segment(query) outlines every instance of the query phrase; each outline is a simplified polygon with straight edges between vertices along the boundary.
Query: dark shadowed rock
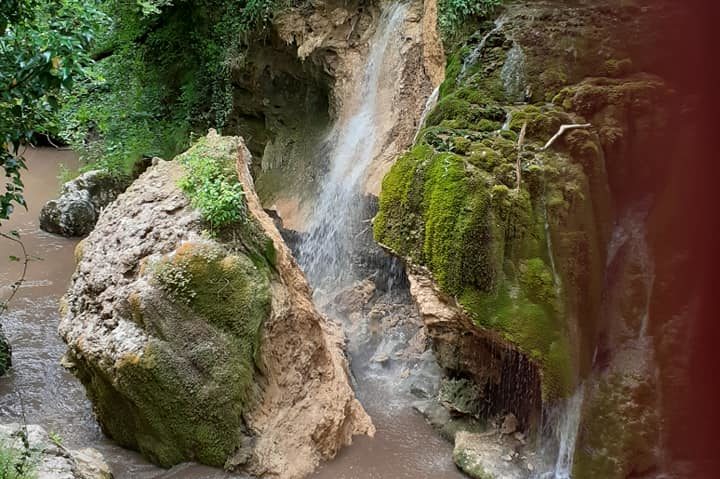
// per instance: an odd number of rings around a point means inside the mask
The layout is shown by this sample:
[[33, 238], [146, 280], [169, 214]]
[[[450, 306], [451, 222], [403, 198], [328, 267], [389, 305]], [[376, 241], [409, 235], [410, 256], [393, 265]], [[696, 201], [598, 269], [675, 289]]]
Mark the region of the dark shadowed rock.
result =
[[87, 235], [92, 231], [99, 216], [100, 211], [115, 199], [129, 184], [129, 179], [97, 170], [92, 170], [64, 184], [59, 198], [47, 202], [41, 210], [40, 219], [40, 228], [48, 232], [70, 237]]
[[7, 338], [4, 333], [0, 325], [0, 376], [4, 375], [11, 366], [11, 347]]

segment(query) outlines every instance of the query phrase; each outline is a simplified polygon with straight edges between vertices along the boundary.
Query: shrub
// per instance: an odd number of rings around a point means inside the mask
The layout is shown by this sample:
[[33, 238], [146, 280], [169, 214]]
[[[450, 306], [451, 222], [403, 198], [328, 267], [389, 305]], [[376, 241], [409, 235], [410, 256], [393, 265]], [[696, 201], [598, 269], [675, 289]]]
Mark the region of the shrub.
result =
[[[5, 479], [34, 479], [37, 477], [35, 470], [34, 458], [23, 453], [12, 445], [4, 440], [0, 440], [0, 478]], [[18, 438], [17, 442], [21, 441]]]
[[474, 17], [480, 19], [489, 17], [502, 2], [502, 0], [440, 0], [439, 5], [439, 26], [443, 35], [448, 36], [454, 33], [468, 20]]
[[209, 224], [212, 231], [246, 218], [244, 192], [237, 178], [234, 163], [227, 157], [214, 150], [203, 139], [184, 155], [178, 158], [186, 168], [186, 172], [179, 182], [179, 186], [188, 196], [191, 200], [191, 204], [201, 212], [204, 218]]

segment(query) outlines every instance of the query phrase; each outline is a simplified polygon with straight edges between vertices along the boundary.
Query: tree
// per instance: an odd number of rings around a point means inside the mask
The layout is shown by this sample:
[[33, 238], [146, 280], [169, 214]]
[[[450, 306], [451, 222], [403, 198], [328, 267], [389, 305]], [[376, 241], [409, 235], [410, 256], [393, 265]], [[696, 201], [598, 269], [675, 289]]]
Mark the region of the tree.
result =
[[97, 0], [3, 0], [0, 7], [0, 161], [5, 173], [4, 191], [0, 188], [0, 223], [8, 219], [16, 205], [26, 207], [21, 174], [26, 167], [22, 154], [26, 146], [32, 142], [40, 126], [49, 119], [58, 108], [61, 95], [72, 87], [74, 81], [87, 75], [86, 67], [90, 62], [89, 49], [92, 44], [97, 25], [104, 20], [97, 7]]

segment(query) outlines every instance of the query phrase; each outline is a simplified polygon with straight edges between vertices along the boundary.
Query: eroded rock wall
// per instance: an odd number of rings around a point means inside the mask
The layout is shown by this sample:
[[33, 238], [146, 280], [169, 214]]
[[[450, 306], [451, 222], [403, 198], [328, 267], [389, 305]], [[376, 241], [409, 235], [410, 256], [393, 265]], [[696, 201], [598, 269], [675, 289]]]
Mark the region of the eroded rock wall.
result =
[[[371, 40], [390, 2], [374, 2], [324, 0], [290, 8], [276, 15], [268, 41], [250, 45], [246, 54], [234, 70], [234, 110], [227, 130], [247, 137], [252, 154], [263, 159], [253, 166], [258, 191], [264, 205], [276, 209], [287, 227], [301, 230], [323, 176], [330, 166], [327, 154], [331, 147], [327, 144], [330, 128], [354, 111], [360, 84], [363, 78]], [[409, 13], [403, 23], [402, 43], [391, 46], [397, 53], [397, 64], [392, 67], [398, 74], [394, 84], [383, 85], [382, 90], [388, 93], [388, 114], [383, 116], [384, 144], [368, 175], [366, 190], [374, 195], [379, 192], [381, 178], [388, 170], [396, 153], [410, 144], [427, 97], [442, 79], [444, 58], [436, 27], [436, 2], [415, 0], [409, 4]]]
[[[438, 104], [430, 113], [414, 148], [399, 158], [383, 182], [379, 213], [374, 222], [375, 238], [423, 273], [413, 283], [418, 302], [443, 306], [426, 308], [425, 319], [439, 359], [451, 376], [470, 377], [482, 384], [498, 377], [497, 369], [462, 361], [462, 344], [474, 337], [494, 338], [500, 351], [511, 345], [539, 372], [543, 408], [561, 402], [580, 386], [585, 390], [585, 397], [575, 457], [576, 477], [626, 477], [659, 467], [658, 449], [663, 425], [659, 424], [660, 390], [654, 376], [655, 356], [661, 330], [675, 331], [676, 321], [662, 320], [648, 308], [654, 289], [652, 232], [648, 236], [656, 196], [669, 182], [662, 150], [673, 151], [672, 125], [692, 122], [692, 97], [676, 90], [677, 73], [666, 67], [675, 55], [684, 66], [683, 52], [676, 47], [673, 20], [681, 22], [687, 13], [677, 2], [516, 2], [508, 2], [495, 19], [475, 26], [477, 31], [459, 44], [449, 45], [447, 69]], [[493, 399], [520, 417], [529, 417], [498, 395]], [[524, 387], [506, 383], [510, 395], [521, 397]], [[563, 124], [581, 126], [565, 132], [548, 145]]]

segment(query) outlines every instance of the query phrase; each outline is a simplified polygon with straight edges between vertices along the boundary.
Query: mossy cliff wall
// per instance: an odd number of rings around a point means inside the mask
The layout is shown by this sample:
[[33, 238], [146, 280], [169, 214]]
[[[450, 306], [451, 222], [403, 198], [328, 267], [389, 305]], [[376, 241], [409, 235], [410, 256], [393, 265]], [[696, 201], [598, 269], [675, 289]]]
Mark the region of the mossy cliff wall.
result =
[[[158, 161], [103, 213], [96, 228], [77, 250], [78, 266], [63, 304], [60, 332], [69, 347], [67, 356], [72, 368], [85, 387], [103, 431], [123, 446], [136, 449], [155, 463], [168, 467], [186, 461], [249, 471], [269, 471], [276, 477], [295, 478], [309, 473], [321, 460], [330, 458], [357, 433], [372, 432], [372, 426], [350, 389], [336, 332], [324, 328], [324, 319], [307, 304], [299, 312], [285, 302], [294, 294], [299, 305], [310, 300], [308, 286], [286, 279], [297, 266], [287, 262], [278, 236], [248, 204], [248, 198], [255, 198], [252, 185], [239, 182], [236, 162], [250, 160], [241, 138], [216, 136], [213, 132], [172, 162]], [[293, 348], [280, 347], [282, 354], [275, 352], [276, 345], [299, 340], [294, 328], [302, 327], [307, 333]], [[320, 371], [323, 380], [309, 380], [310, 371]], [[286, 357], [293, 366], [276, 367]], [[321, 415], [307, 404], [324, 409]]]
[[[671, 2], [518, 2], [508, 2], [496, 20], [464, 27], [473, 33], [459, 43], [448, 45], [448, 62], [438, 104], [430, 113], [415, 146], [399, 158], [384, 181], [374, 231], [376, 239], [421, 271], [431, 276], [448, 304], [456, 304], [479, 330], [499, 335], [498, 348], [517, 348], [540, 372], [543, 403], [547, 406], [569, 395], [584, 380], [587, 393], [576, 459], [576, 477], [624, 477], [653, 467], [657, 460], [652, 444], [658, 430], [649, 369], [652, 353], [625, 354], [641, 334], [645, 285], [640, 279], [648, 265], [625, 260], [612, 277], [607, 268], [613, 232], [624, 213], [665, 178], [662, 172], [648, 171], [642, 160], [648, 151], [658, 151], [670, 141], [663, 136], [678, 96], [672, 88], [673, 72], [662, 67], [673, 47], [659, 48], [658, 26], [670, 27], [683, 10]], [[452, 376], [471, 377], [479, 371], [460, 370], [446, 354], [448, 336], [433, 328], [433, 320], [427, 324], [440, 362]], [[545, 145], [563, 124], [591, 125], [566, 131], [546, 150]], [[618, 438], [611, 451], [597, 448], [597, 437], [611, 437], [614, 430]], [[521, 386], [506, 385], [504, 394], [522, 394]], [[625, 394], [637, 399], [631, 407], [616, 400]], [[625, 307], [608, 307], [608, 295], [625, 298], [614, 302]], [[637, 368], [621, 368], [632, 361], [635, 357]], [[521, 145], [519, 139], [524, 124], [527, 130]], [[502, 397], [494, 397], [501, 404], [511, 404]]]

